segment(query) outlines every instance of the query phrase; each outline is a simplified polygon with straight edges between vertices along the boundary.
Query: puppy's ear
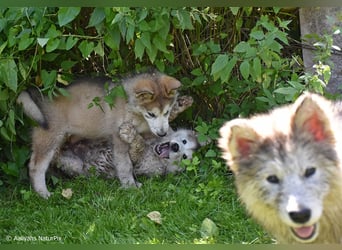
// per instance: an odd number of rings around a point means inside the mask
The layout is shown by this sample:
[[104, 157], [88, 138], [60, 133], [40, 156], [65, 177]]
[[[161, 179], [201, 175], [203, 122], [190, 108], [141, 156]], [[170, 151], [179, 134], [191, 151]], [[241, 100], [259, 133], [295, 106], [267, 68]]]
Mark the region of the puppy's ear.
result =
[[163, 93], [165, 97], [172, 98], [176, 96], [177, 92], [177, 90], [181, 85], [180, 81], [172, 77], [168, 76], [162, 76], [160, 81], [162, 88], [164, 92], [165, 93]]
[[152, 102], [155, 98], [155, 94], [153, 86], [153, 82], [152, 82], [149, 80], [141, 80], [135, 85], [134, 90], [135, 96], [139, 103], [142, 104]]
[[259, 143], [260, 137], [253, 128], [248, 125], [243, 119], [237, 119], [226, 123], [220, 130], [220, 138], [218, 141], [218, 145], [221, 149], [223, 153], [222, 156], [226, 161], [229, 166], [233, 172], [238, 172], [238, 162], [251, 156], [257, 150]]
[[300, 135], [305, 136], [309, 139], [316, 142], [320, 142], [324, 141], [330, 143], [334, 143], [334, 138], [330, 123], [329, 116], [329, 112], [331, 112], [332, 107], [327, 106], [328, 101], [316, 95], [306, 95], [301, 101], [294, 114], [292, 122], [292, 129], [296, 138]]

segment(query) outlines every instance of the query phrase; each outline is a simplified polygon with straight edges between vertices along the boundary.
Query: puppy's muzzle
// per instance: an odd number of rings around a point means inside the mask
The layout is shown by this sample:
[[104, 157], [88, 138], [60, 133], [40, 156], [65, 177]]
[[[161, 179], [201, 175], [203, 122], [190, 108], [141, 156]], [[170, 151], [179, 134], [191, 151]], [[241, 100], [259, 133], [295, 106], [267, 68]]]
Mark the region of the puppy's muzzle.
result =
[[164, 137], [168, 134], [165, 132], [163, 133], [158, 133], [156, 134], [160, 137]]

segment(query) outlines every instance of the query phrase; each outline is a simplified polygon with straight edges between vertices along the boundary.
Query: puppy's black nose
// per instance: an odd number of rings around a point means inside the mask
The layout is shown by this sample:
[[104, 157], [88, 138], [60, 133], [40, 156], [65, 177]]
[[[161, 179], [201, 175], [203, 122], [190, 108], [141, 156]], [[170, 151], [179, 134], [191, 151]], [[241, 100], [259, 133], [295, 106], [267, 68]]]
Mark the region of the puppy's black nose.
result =
[[160, 137], [163, 137], [167, 135], [166, 131], [165, 133], [158, 133], [156, 134]]
[[297, 223], [303, 223], [308, 222], [311, 216], [311, 210], [306, 208], [299, 211], [291, 212], [289, 212], [289, 215], [292, 220]]
[[178, 152], [179, 150], [179, 145], [177, 143], [173, 143], [172, 145], [171, 143], [171, 150], [174, 152]]

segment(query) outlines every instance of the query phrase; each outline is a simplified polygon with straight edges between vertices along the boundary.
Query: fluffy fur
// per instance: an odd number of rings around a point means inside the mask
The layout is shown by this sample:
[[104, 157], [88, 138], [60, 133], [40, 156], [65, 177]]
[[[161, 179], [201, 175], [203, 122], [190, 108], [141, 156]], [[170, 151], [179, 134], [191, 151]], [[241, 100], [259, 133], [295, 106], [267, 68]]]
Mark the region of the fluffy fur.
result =
[[[138, 187], [142, 184], [135, 181], [133, 174], [133, 167], [129, 155], [129, 145], [120, 139], [119, 128], [123, 123], [129, 122], [134, 126], [138, 133], [151, 133], [160, 137], [166, 136], [169, 129], [168, 118], [177, 96], [177, 90], [182, 83], [172, 77], [154, 71], [154, 72], [138, 74], [123, 80], [121, 84], [108, 81], [103, 81], [92, 79], [84, 79], [67, 86], [68, 96], [58, 96], [51, 101], [47, 98], [43, 98], [38, 101], [28, 92], [22, 92], [16, 101], [23, 104], [25, 113], [38, 122], [41, 126], [34, 128], [32, 136], [32, 153], [29, 165], [29, 171], [31, 182], [35, 191], [46, 199], [51, 195], [46, 186], [45, 174], [56, 152], [63, 143], [67, 136], [74, 135], [84, 138], [110, 138], [113, 148], [113, 156], [116, 161], [116, 171], [117, 175], [123, 187]], [[122, 86], [128, 98], [119, 96], [115, 98], [113, 108], [105, 102], [105, 97], [108, 93], [105, 87], [107, 82], [110, 91], [113, 87]], [[89, 109], [88, 105], [97, 99], [97, 105]]]
[[[184, 170], [180, 166], [181, 159], [191, 159], [193, 153], [199, 146], [196, 135], [192, 130], [180, 129], [174, 132], [170, 131], [166, 137], [160, 138], [154, 137], [145, 139], [140, 134], [136, 133], [135, 129], [131, 124], [127, 123], [121, 126], [120, 131], [120, 136], [125, 140], [129, 141], [130, 145], [129, 153], [133, 164], [133, 172], [135, 176], [139, 176], [144, 175], [149, 177], [156, 176], [160, 176], [168, 174], [175, 174]], [[54, 161], [61, 170], [69, 176], [85, 175], [94, 174], [107, 178], [113, 178], [117, 176], [115, 169], [116, 162], [113, 158], [112, 147], [111, 142], [105, 139], [93, 140], [83, 139], [75, 143], [69, 142], [64, 145]]]
[[235, 175], [235, 182], [239, 196], [250, 214], [254, 218], [281, 243], [342, 243], [342, 175], [341, 158], [342, 154], [341, 119], [342, 109], [341, 103], [332, 103], [318, 95], [306, 93], [297, 100], [294, 104], [276, 109], [267, 114], [257, 115], [248, 119], [237, 119], [227, 122], [220, 130], [219, 146], [223, 152], [223, 157]]

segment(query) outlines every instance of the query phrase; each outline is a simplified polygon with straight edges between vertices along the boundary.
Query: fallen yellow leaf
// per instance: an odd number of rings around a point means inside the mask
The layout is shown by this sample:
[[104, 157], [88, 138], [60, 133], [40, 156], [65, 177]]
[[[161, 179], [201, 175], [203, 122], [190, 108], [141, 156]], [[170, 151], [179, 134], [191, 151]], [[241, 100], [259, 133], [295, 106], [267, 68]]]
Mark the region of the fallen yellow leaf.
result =
[[162, 220], [160, 212], [156, 211], [153, 211], [147, 214], [147, 216], [148, 218], [158, 224], [162, 224]]
[[62, 196], [67, 199], [70, 199], [72, 197], [73, 191], [69, 188], [65, 189], [63, 189], [62, 192]]

